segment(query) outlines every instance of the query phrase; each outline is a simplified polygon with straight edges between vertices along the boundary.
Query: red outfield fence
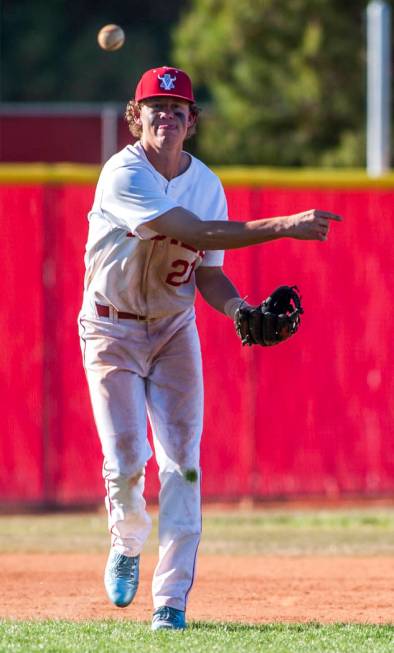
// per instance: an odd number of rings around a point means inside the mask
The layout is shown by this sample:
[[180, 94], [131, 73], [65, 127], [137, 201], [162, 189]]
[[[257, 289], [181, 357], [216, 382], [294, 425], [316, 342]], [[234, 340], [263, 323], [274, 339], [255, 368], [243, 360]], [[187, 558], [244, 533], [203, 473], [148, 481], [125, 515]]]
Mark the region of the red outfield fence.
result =
[[[303, 172], [286, 175], [239, 171], [222, 171], [231, 217], [244, 219], [285, 214], [316, 207], [344, 214], [345, 222], [333, 225], [328, 243], [284, 240], [227, 253], [224, 267], [250, 302], [257, 302], [278, 284], [295, 283], [301, 288], [305, 310], [301, 331], [290, 341], [274, 349], [242, 348], [230, 322], [198, 298], [197, 308], [204, 358], [206, 396], [205, 429], [202, 448], [203, 488], [204, 498], [327, 496], [386, 495], [394, 492], [394, 354], [391, 310], [394, 286], [392, 238], [394, 187], [392, 176], [380, 184], [368, 183], [364, 177], [305, 177]], [[92, 202], [97, 169], [53, 167], [0, 169], [0, 204], [2, 228], [0, 276], [3, 282], [2, 309], [0, 316], [3, 426], [0, 432], [0, 502], [67, 505], [100, 501], [104, 493], [101, 477], [101, 452], [92, 417], [80, 356], [76, 320], [82, 292], [84, 246], [87, 232], [86, 214]], [[147, 497], [157, 496], [158, 484], [153, 461], [148, 470]]]

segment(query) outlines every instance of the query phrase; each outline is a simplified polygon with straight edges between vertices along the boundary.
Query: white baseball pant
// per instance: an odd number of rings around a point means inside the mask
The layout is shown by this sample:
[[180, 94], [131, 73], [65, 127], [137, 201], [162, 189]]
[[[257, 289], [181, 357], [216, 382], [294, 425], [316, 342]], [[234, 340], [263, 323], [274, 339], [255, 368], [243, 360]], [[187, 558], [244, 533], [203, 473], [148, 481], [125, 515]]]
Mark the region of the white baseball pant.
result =
[[[196, 557], [201, 531], [200, 475], [199, 456], [203, 414], [203, 387], [200, 345], [193, 308], [175, 316], [148, 321], [103, 318], [79, 317], [81, 345], [94, 416], [104, 455], [103, 472], [107, 490], [106, 503], [112, 543], [120, 553], [134, 556], [140, 553], [151, 529], [151, 522], [143, 495], [145, 466], [152, 453], [147, 437], [147, 414], [151, 423], [155, 453], [159, 468], [160, 489], [159, 500], [159, 560], [153, 576], [152, 589], [154, 608], [166, 605], [185, 611], [187, 597], [193, 583]], [[193, 474], [184, 473], [195, 469], [197, 479], [192, 481]]]

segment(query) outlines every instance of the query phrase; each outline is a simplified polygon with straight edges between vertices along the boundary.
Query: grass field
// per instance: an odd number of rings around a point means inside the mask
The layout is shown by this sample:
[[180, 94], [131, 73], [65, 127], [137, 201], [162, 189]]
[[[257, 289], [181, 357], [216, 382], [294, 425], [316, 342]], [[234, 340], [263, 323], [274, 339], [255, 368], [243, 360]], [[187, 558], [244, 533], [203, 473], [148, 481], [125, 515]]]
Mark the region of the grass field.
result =
[[[264, 555], [330, 554], [394, 555], [394, 507], [379, 507], [344, 509], [273, 509], [263, 510], [221, 509], [206, 507], [203, 518], [203, 535], [199, 554]], [[109, 542], [106, 527], [106, 516], [102, 511], [95, 513], [64, 513], [0, 516], [0, 552], [74, 552], [79, 550], [106, 551]], [[152, 533], [146, 545], [146, 552], [156, 552], [157, 516], [154, 511]]]
[[[173, 653], [190, 651], [223, 653], [227, 652], [310, 653], [394, 653], [394, 610], [393, 606], [393, 624], [363, 624], [349, 623], [327, 624], [312, 623], [289, 624], [281, 623], [250, 625], [235, 623], [192, 622], [189, 629], [182, 633], [151, 633], [148, 624], [129, 621], [101, 620], [74, 622], [60, 620], [30, 621], [0, 621], [0, 653], [33, 653], [40, 651], [55, 653], [99, 652], [122, 653], [135, 651]], [[200, 555], [230, 554], [234, 557], [248, 555], [253, 565], [253, 556], [296, 556], [300, 555], [351, 556], [394, 556], [394, 508], [384, 507], [332, 510], [292, 510], [290, 505], [287, 509], [254, 510], [206, 509]], [[0, 554], [72, 552], [80, 550], [103, 552], [108, 548], [105, 513], [84, 513], [0, 516]], [[146, 548], [147, 552], [155, 552], [157, 521], [154, 517], [154, 528]]]
[[193, 623], [187, 631], [176, 633], [161, 632], [151, 633], [147, 624], [120, 623], [112, 621], [77, 624], [62, 621], [58, 622], [28, 623], [19, 624], [11, 623], [0, 623], [0, 651], [10, 653], [36, 653], [44, 651], [52, 653], [115, 653], [129, 653], [133, 652], [150, 653], [189, 653], [194, 650], [203, 653], [254, 653], [258, 652], [277, 653], [392, 653], [394, 644], [394, 632], [392, 626], [356, 625], [340, 624], [324, 626], [315, 623], [298, 625], [271, 625], [251, 626], [236, 624], [223, 624]]

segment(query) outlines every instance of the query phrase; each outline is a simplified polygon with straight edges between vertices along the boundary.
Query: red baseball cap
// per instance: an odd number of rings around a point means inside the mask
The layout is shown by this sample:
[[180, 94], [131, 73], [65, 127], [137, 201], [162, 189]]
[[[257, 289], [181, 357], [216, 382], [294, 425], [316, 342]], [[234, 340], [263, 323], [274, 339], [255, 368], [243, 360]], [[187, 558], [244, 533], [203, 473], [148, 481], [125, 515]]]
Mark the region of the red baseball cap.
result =
[[194, 98], [191, 79], [184, 71], [172, 67], [165, 66], [157, 68], [151, 69], [143, 74], [137, 85], [135, 93], [135, 101], [139, 101], [153, 97], [164, 96], [173, 96], [190, 102], [194, 102]]

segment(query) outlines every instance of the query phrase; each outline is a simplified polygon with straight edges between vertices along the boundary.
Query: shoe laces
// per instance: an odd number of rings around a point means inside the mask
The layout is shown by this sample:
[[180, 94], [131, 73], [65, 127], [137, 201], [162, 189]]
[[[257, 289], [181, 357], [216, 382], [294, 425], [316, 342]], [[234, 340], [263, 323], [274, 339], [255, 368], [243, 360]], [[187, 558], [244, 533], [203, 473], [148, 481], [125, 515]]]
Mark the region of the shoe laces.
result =
[[114, 559], [112, 567], [112, 571], [116, 573], [116, 576], [122, 578], [129, 579], [134, 576], [137, 566], [138, 560], [138, 556], [134, 557], [129, 557], [122, 554], [118, 554]]
[[163, 620], [168, 620], [172, 618], [173, 617], [177, 618], [177, 611], [173, 608], [169, 606], [162, 606], [155, 611], [155, 617], [156, 617]]

